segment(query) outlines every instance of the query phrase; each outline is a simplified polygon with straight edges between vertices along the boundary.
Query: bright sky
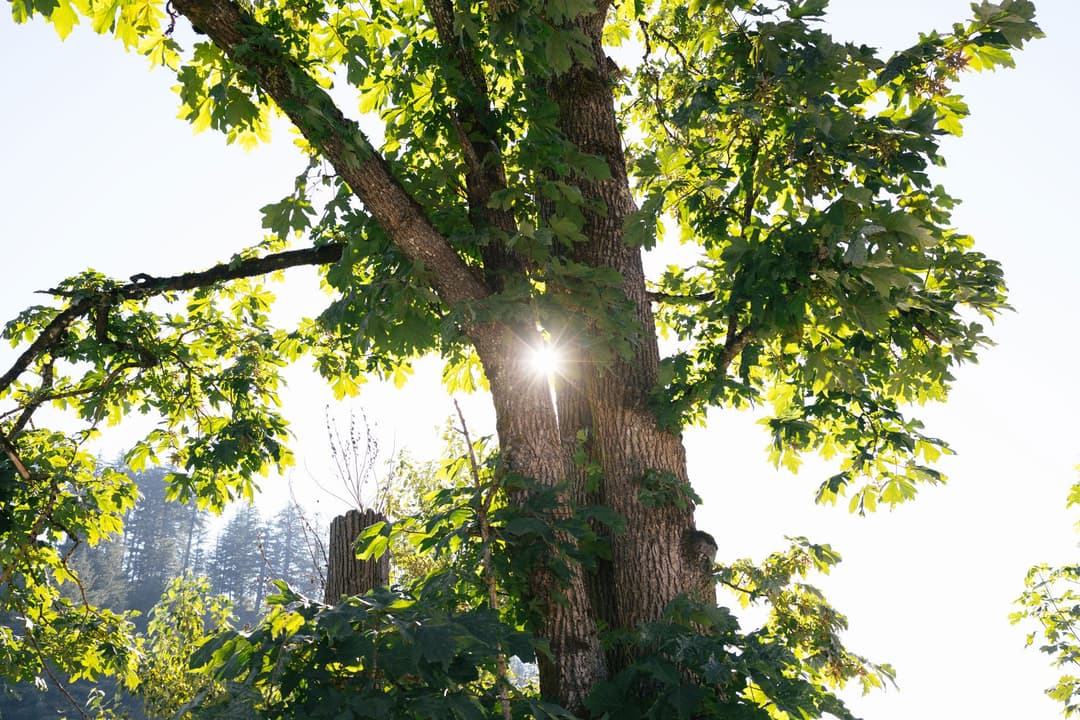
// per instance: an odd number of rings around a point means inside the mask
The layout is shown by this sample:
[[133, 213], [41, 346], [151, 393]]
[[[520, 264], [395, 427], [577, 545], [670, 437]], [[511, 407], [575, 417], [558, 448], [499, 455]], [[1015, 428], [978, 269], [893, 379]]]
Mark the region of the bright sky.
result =
[[[1041, 692], [1055, 677], [1040, 654], [1023, 648], [1024, 632], [1006, 622], [1028, 566], [1039, 561], [1076, 561], [1075, 515], [1062, 508], [1080, 458], [1075, 413], [1080, 404], [1075, 358], [1080, 356], [1075, 288], [1080, 266], [1080, 237], [1066, 210], [1075, 205], [1073, 173], [1080, 163], [1075, 127], [1080, 87], [1071, 71], [1076, 59], [1069, 33], [1080, 27], [1080, 4], [1074, 0], [1040, 0], [1039, 22], [1049, 36], [1020, 53], [1017, 70], [966, 78], [962, 86], [973, 111], [963, 138], [946, 144], [950, 167], [936, 175], [964, 203], [954, 216], [958, 227], [976, 236], [980, 250], [1004, 262], [1016, 312], [1001, 319], [991, 333], [1000, 345], [985, 353], [980, 365], [962, 368], [950, 403], [921, 411], [929, 433], [949, 440], [960, 455], [941, 462], [950, 484], [924, 490], [915, 504], [863, 518], [811, 504], [815, 486], [829, 470], [809, 463], [798, 476], [773, 471], [765, 459], [766, 436], [749, 415], [714, 414], [708, 429], [687, 433], [691, 475], [704, 500], [698, 523], [717, 537], [723, 559], [762, 555], [783, 546], [785, 534], [831, 543], [846, 559], [821, 586], [850, 621], [849, 644], [856, 651], [897, 666], [901, 690], [851, 700], [858, 714], [881, 720], [948, 717], [1051, 719], [1060, 713]], [[285, 131], [271, 145], [246, 154], [212, 133], [196, 136], [178, 119], [168, 73], [148, 73], [142, 61], [81, 27], [62, 45], [51, 29], [37, 24], [17, 28], [6, 15], [0, 19], [0, 240], [3, 273], [0, 320], [43, 298], [32, 294], [89, 266], [116, 277], [199, 269], [259, 240], [259, 207], [286, 195], [299, 165]], [[912, 44], [918, 31], [964, 19], [969, 13], [966, 0], [834, 0], [829, 26], [836, 36], [894, 50]], [[453, 410], [431, 372], [423, 372], [403, 391], [371, 385], [358, 402], [377, 423], [383, 448], [411, 446], [432, 453], [435, 429]], [[310, 476], [327, 477], [321, 389], [298, 375], [285, 405], [294, 412], [301, 461], [292, 478], [309, 498]], [[470, 398], [465, 410], [479, 428], [489, 423], [484, 398]], [[131, 439], [121, 431], [104, 443], [114, 451]], [[300, 293], [286, 300], [298, 313], [306, 301]], [[280, 497], [284, 483], [269, 480], [266, 491]], [[6, 368], [14, 354], [0, 349], [0, 367]]]

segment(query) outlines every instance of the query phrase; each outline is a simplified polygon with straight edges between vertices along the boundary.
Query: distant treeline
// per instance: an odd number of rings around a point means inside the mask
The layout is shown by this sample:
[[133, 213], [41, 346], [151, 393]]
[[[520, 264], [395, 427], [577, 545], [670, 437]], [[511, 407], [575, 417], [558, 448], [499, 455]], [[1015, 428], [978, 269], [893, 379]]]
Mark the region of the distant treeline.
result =
[[[93, 547], [79, 545], [69, 548], [68, 565], [79, 581], [65, 585], [72, 602], [83, 603], [83, 594], [90, 604], [119, 612], [136, 611], [133, 621], [139, 630], [144, 630], [152, 609], [171, 579], [186, 573], [208, 577], [212, 592], [229, 597], [237, 624], [254, 623], [264, 609], [266, 596], [274, 591], [272, 580], [282, 579], [304, 594], [321, 599], [325, 572], [325, 559], [321, 543], [322, 529], [313, 526], [292, 503], [271, 517], [263, 517], [255, 505], [238, 505], [213, 537], [210, 532], [212, 515], [194, 505], [166, 501], [166, 467], [131, 474], [139, 486], [140, 499], [125, 519], [124, 535]], [[31, 684], [13, 687], [0, 681], [0, 720], [43, 720], [47, 718], [76, 717], [80, 715], [51, 679], [45, 677], [46, 693]], [[64, 686], [76, 701], [83, 705], [92, 689], [115, 694], [115, 685], [107, 682], [90, 683], [83, 681]], [[140, 699], [130, 698], [122, 702], [124, 714], [133, 720], [145, 718]], [[19, 633], [25, 621], [21, 618], [0, 616], [0, 621]]]

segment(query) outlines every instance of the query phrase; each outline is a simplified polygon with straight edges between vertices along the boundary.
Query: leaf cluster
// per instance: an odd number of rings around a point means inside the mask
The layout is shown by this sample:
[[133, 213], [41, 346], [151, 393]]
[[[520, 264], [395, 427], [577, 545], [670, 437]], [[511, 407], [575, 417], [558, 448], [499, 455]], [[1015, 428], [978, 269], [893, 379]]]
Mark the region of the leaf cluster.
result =
[[[1025, 641], [1029, 647], [1040, 641], [1039, 651], [1049, 656], [1054, 666], [1066, 670], [1054, 685], [1045, 691], [1048, 696], [1061, 704], [1065, 716], [1070, 717], [1080, 713], [1080, 676], [1074, 674], [1080, 663], [1080, 565], [1051, 566], [1044, 563], [1030, 567], [1025, 579], [1025, 590], [1014, 603], [1019, 609], [1009, 616], [1013, 624], [1035, 621], [1038, 629], [1029, 633]], [[1070, 507], [1080, 503], [1080, 483], [1071, 488], [1067, 503]]]
[[0, 564], [0, 604], [6, 621], [0, 627], [0, 677], [11, 683], [31, 681], [45, 684], [52, 667], [70, 679], [95, 679], [104, 674], [135, 682], [133, 673], [137, 657], [132, 638], [134, 630], [128, 616], [90, 606], [78, 593], [62, 594], [61, 585], [78, 586], [78, 577], [68, 560], [79, 544], [98, 545], [121, 531], [124, 514], [135, 504], [136, 488], [126, 474], [107, 467], [99, 470], [93, 458], [81, 446], [80, 439], [44, 430], [31, 430], [20, 435], [20, 469], [7, 456], [0, 456]]
[[958, 133], [967, 108], [952, 86], [961, 71], [1010, 64], [1010, 52], [1040, 34], [1028, 1], [975, 4], [975, 18], [946, 32], [923, 35], [916, 46], [885, 59], [870, 47], [834, 41], [818, 24], [825, 2], [699, 3], [663, 6], [639, 25], [646, 53], [623, 97], [625, 111], [644, 135], [629, 148], [631, 174], [643, 202], [627, 220], [626, 237], [646, 248], [672, 235], [695, 249], [696, 262], [669, 266], [654, 286], [658, 327], [677, 350], [663, 361], [655, 408], [662, 422], [675, 427], [703, 421], [709, 407], [770, 403], [774, 461], [795, 470], [807, 450], [842, 458], [842, 470], [818, 490], [822, 502], [850, 492], [853, 511], [909, 500], [919, 483], [942, 480], [928, 465], [948, 447], [902, 414], [903, 406], [945, 399], [955, 366], [974, 359], [976, 349], [989, 343], [982, 324], [1007, 307], [1000, 265], [973, 250], [971, 239], [949, 225], [955, 200], [931, 180], [931, 170], [941, 164], [940, 135]]
[[[405, 717], [502, 718], [499, 690], [505, 690], [512, 717], [572, 718], [566, 710], [542, 703], [529, 689], [500, 679], [499, 658], [510, 655], [530, 663], [549, 651], [529, 630], [532, 619], [513, 587], [535, 562], [534, 554], [550, 555], [549, 567], [557, 572], [571, 551], [583, 563], [591, 511], [576, 513], [585, 521], [540, 521], [540, 514], [552, 510], [543, 498], [532, 505], [533, 515], [512, 513], [496, 499], [488, 504], [501, 606], [493, 610], [482, 573], [484, 541], [478, 529], [478, 510], [498, 480], [513, 492], [519, 481], [499, 473], [497, 456], [488, 456], [479, 491], [463, 469], [467, 455], [443, 471], [458, 483], [431, 493], [415, 519], [371, 526], [359, 539], [357, 551], [361, 559], [387, 551], [397, 533], [409, 533], [420, 551], [443, 559], [430, 574], [404, 587], [382, 588], [329, 608], [307, 600], [284, 584], [271, 600], [272, 612], [251, 632], [228, 631], [203, 645], [192, 659], [221, 681], [240, 684], [256, 699], [256, 708], [262, 717], [393, 718]], [[736, 587], [744, 604], [762, 603], [772, 609], [764, 628], [743, 634], [729, 609], [678, 598], [658, 620], [631, 631], [606, 633], [607, 648], [634, 658], [623, 671], [596, 685], [585, 706], [591, 718], [721, 718], [852, 717], [833, 690], [856, 678], [866, 691], [892, 678], [891, 670], [846, 651], [839, 637], [847, 623], [813, 587], [797, 581], [812, 571], [826, 571], [840, 559], [830, 548], [796, 538], [789, 551], [773, 554], [761, 566], [745, 560], [719, 570], [717, 580]], [[577, 551], [559, 545], [553, 527], [577, 538]], [[600, 517], [620, 533], [617, 518]]]

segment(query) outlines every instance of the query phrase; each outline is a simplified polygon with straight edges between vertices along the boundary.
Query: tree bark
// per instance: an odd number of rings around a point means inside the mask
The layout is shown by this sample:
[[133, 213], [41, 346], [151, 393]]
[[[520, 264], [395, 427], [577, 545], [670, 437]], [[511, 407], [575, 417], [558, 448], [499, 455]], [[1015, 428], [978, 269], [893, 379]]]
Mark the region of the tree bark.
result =
[[[539, 342], [537, 330], [522, 327], [517, 334], [506, 330], [502, 337], [504, 345], [498, 350], [478, 343], [478, 353], [482, 359], [494, 402], [500, 447], [510, 470], [552, 488], [563, 485], [567, 471], [557, 417], [546, 378], [536, 373], [528, 364], [529, 345], [523, 338], [530, 337]], [[571, 711], [580, 711], [593, 684], [608, 677], [606, 661], [600, 644], [597, 619], [590, 605], [584, 570], [574, 563], [567, 580], [561, 580], [546, 567], [535, 568], [530, 575], [529, 591], [541, 609], [542, 618], [536, 632], [551, 645], [551, 657], [539, 656], [541, 693], [545, 698], [556, 699]], [[554, 521], [565, 519], [573, 509], [567, 497], [554, 512]], [[527, 503], [527, 494], [521, 493], [517, 501]], [[568, 538], [560, 534], [559, 541], [568, 542]]]

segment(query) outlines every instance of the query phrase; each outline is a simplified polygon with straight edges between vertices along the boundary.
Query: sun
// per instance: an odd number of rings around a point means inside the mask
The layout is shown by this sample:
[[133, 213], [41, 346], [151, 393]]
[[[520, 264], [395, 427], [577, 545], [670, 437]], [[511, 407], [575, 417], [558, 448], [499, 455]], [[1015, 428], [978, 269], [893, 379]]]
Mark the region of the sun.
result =
[[551, 377], [558, 372], [562, 362], [562, 357], [557, 347], [548, 343], [545, 343], [539, 347], [535, 348], [530, 351], [529, 363], [537, 374], [547, 377]]

